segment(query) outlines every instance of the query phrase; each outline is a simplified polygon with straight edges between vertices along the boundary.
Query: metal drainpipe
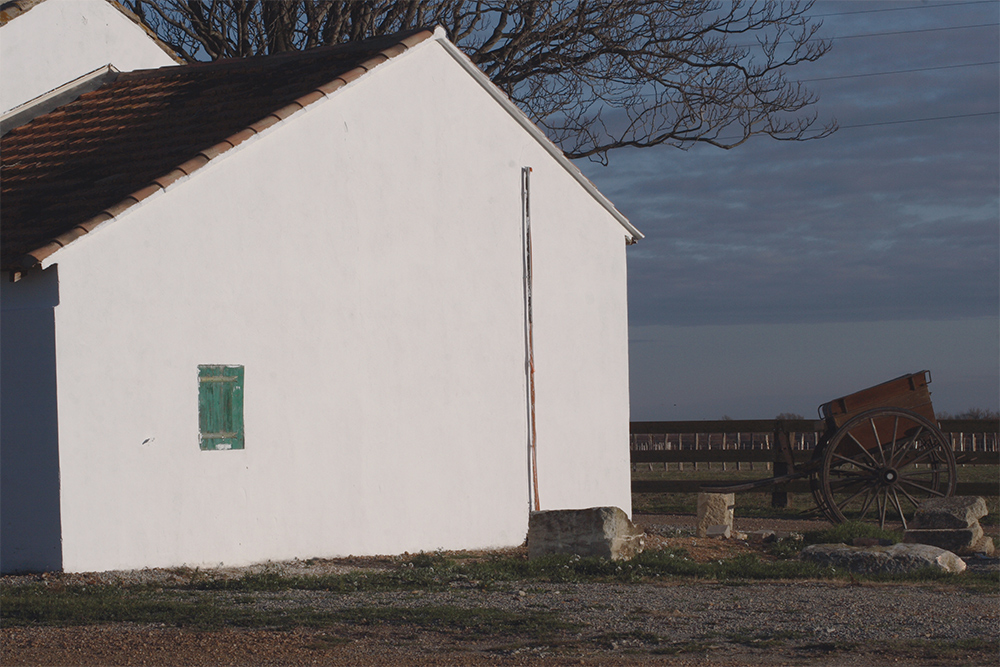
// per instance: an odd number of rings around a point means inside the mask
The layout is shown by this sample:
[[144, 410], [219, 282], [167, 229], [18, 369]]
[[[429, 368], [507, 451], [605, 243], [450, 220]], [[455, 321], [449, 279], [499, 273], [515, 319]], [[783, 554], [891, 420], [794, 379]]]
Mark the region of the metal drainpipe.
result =
[[529, 388], [528, 402], [530, 430], [529, 441], [529, 466], [531, 470], [531, 477], [533, 496], [533, 507], [535, 511], [540, 511], [537, 468], [537, 442], [534, 374], [535, 370], [533, 350], [532, 282], [531, 226], [530, 221], [530, 167], [522, 167], [521, 178], [523, 253], [525, 313], [526, 359], [526, 370]]

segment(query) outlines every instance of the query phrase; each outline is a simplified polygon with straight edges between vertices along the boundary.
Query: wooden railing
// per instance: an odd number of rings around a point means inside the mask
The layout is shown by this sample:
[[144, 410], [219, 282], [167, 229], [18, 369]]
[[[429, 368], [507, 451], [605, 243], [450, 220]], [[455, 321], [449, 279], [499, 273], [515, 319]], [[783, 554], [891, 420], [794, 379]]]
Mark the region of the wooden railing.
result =
[[[770, 472], [762, 478], [788, 473], [788, 456], [796, 463], [804, 463], [812, 459], [813, 451], [826, 429], [825, 420], [726, 420], [706, 421], [630, 422], [632, 470], [644, 465], [663, 464], [665, 471], [674, 463], [681, 472], [688, 463], [697, 471], [702, 463], [711, 471], [713, 463], [726, 472], [731, 464], [738, 470], [758, 470]], [[950, 438], [959, 465], [1000, 465], [1000, 420], [941, 420], [939, 425], [943, 433]], [[703, 486], [717, 486], [733, 480], [632, 480], [632, 491], [636, 493], [695, 493]], [[773, 488], [772, 503], [780, 507], [786, 506], [785, 493], [810, 492], [808, 480], [796, 480]], [[999, 495], [1000, 483], [960, 482], [957, 489], [959, 495]]]

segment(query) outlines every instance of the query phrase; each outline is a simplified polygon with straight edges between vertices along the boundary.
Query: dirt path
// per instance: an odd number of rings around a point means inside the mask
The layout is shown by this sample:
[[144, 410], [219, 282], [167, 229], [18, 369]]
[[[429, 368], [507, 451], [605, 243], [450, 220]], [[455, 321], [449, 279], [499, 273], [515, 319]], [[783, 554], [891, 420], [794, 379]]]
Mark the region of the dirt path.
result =
[[156, 626], [111, 625], [63, 628], [20, 628], [3, 630], [0, 662], [5, 665], [514, 665], [566, 664], [767, 665], [808, 664], [863, 666], [895, 662], [908, 665], [994, 665], [997, 653], [998, 598], [939, 586], [857, 585], [823, 582], [777, 582], [735, 586], [706, 582], [628, 585], [598, 584], [547, 585], [507, 591], [345, 595], [300, 591], [266, 596], [269, 603], [320, 609], [353, 607], [431, 610], [449, 607], [503, 610], [510, 614], [551, 611], [570, 628], [540, 637], [466, 630], [363, 621], [287, 631], [237, 629], [203, 632]]

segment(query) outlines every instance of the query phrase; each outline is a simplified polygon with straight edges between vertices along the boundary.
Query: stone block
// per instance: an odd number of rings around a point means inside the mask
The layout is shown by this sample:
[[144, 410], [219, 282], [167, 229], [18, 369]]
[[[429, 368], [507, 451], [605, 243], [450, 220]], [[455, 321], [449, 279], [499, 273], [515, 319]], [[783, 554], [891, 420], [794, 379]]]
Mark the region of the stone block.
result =
[[698, 521], [696, 531], [697, 537], [706, 537], [710, 526], [725, 525], [733, 528], [735, 494], [721, 494], [699, 493], [697, 499], [697, 511]]
[[731, 526], [727, 525], [714, 525], [709, 527], [706, 532], [706, 537], [721, 539], [730, 539], [732, 532]]
[[989, 513], [984, 499], [980, 497], [970, 496], [953, 496], [944, 498], [934, 498], [922, 502], [916, 511], [910, 527], [917, 529], [966, 529], [978, 524], [979, 519]]
[[983, 531], [977, 520], [972, 527], [961, 529], [909, 529], [904, 532], [903, 542], [908, 543], [930, 545], [958, 553], [965, 553], [983, 537]]
[[528, 546], [529, 559], [551, 554], [574, 554], [583, 557], [594, 556], [617, 560], [631, 558], [641, 552], [644, 546], [643, 531], [633, 525], [626, 514], [618, 507], [596, 507], [587, 509], [532, 512], [529, 517]]
[[968, 555], [977, 555], [989, 557], [993, 556], [995, 552], [995, 545], [992, 537], [984, 535], [984, 536], [968, 549]]
[[886, 547], [853, 547], [842, 544], [830, 544], [810, 545], [800, 552], [799, 559], [865, 574], [894, 573], [904, 573], [929, 567], [951, 573], [960, 573], [966, 569], [966, 563], [954, 553], [930, 545], [901, 543]]

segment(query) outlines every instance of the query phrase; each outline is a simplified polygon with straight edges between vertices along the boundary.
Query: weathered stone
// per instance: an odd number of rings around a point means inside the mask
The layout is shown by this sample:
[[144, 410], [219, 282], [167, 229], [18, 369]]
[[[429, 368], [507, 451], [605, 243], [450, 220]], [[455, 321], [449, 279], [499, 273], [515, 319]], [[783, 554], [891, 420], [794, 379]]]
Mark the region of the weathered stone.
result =
[[978, 519], [989, 514], [984, 498], [972, 496], [954, 496], [943, 498], [934, 498], [922, 502], [916, 511], [910, 527], [916, 529], [963, 529], [978, 525]]
[[719, 525], [733, 527], [735, 494], [721, 494], [699, 493], [697, 499], [697, 510], [698, 522], [696, 530], [697, 537], [706, 537], [709, 527]]
[[706, 536], [710, 538], [730, 539], [732, 530], [730, 525], [713, 525], [708, 528]]
[[930, 567], [952, 573], [964, 572], [966, 566], [965, 562], [952, 552], [928, 545], [918, 544], [897, 544], [887, 547], [853, 547], [842, 544], [822, 544], [808, 546], [800, 552], [799, 559], [860, 573], [871, 574], [908, 572]]
[[978, 555], [992, 557], [995, 552], [995, 545], [992, 537], [984, 535], [984, 536], [968, 549], [969, 555]]
[[747, 541], [752, 544], [762, 544], [772, 542], [776, 540], [775, 531], [761, 529], [763, 530], [758, 530], [747, 533]]
[[578, 510], [559, 510], [532, 512], [529, 517], [528, 548], [529, 559], [550, 554], [574, 554], [582, 557], [595, 556], [618, 560], [628, 559], [641, 552], [644, 546], [643, 531], [635, 527], [622, 510], [616, 507], [598, 507]]
[[908, 543], [930, 545], [958, 553], [965, 552], [979, 541], [984, 535], [983, 530], [977, 520], [972, 527], [961, 529], [909, 529], [904, 532], [903, 542]]

